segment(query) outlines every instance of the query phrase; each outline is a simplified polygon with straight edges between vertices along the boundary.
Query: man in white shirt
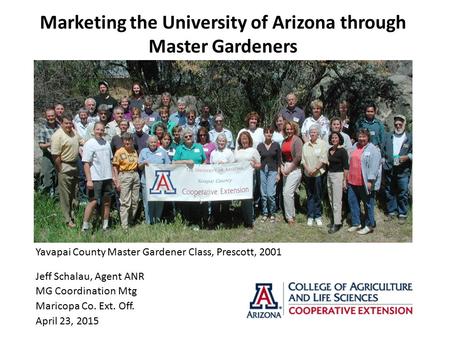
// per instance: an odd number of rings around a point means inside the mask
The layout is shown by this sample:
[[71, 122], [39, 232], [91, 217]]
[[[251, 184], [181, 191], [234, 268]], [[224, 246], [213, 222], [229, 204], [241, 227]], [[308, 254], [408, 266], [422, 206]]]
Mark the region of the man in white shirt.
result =
[[78, 111], [77, 115], [78, 117], [78, 121], [74, 123], [76, 131], [83, 140], [86, 138], [87, 129], [89, 125], [88, 118], [88, 110], [85, 108], [80, 108]]
[[[96, 112], [96, 101], [92, 98], [87, 98], [84, 103], [84, 107], [88, 112], [88, 123], [95, 122], [99, 121], [99, 118]], [[74, 117], [73, 122], [76, 123], [80, 121], [80, 118], [78, 114]]]
[[108, 118], [108, 110], [107, 105], [101, 104], [98, 109], [98, 113], [99, 121], [89, 123], [88, 127], [87, 128], [84, 140], [85, 142], [89, 140], [90, 139], [95, 137], [95, 133], [94, 129], [97, 122], [101, 122], [104, 126], [104, 130], [103, 137], [106, 141], [110, 143], [112, 139], [112, 134], [111, 130], [112, 128], [107, 124]]
[[394, 132], [387, 135], [384, 142], [383, 153], [384, 158], [383, 167], [385, 182], [385, 192], [387, 212], [389, 220], [394, 220], [397, 216], [399, 223], [404, 223], [408, 217], [409, 199], [409, 184], [412, 167], [412, 152], [413, 142], [412, 135], [406, 131], [406, 117], [400, 114], [394, 115]]
[[109, 224], [110, 204], [111, 196], [113, 192], [113, 180], [117, 188], [117, 177], [113, 177], [112, 162], [113, 155], [109, 143], [103, 138], [105, 130], [105, 125], [101, 122], [96, 122], [94, 126], [94, 138], [89, 139], [84, 145], [82, 159], [84, 167], [84, 171], [86, 178], [86, 183], [88, 191], [89, 202], [86, 206], [84, 214], [82, 230], [87, 231], [91, 226], [89, 221], [93, 211], [96, 206], [101, 203], [103, 206], [103, 230], [107, 229]]
[[122, 107], [121, 106], [117, 106], [113, 108], [113, 121], [108, 122], [106, 126], [106, 129], [111, 139], [116, 135], [120, 135], [121, 133], [119, 126], [120, 122], [123, 120], [124, 116], [124, 111]]

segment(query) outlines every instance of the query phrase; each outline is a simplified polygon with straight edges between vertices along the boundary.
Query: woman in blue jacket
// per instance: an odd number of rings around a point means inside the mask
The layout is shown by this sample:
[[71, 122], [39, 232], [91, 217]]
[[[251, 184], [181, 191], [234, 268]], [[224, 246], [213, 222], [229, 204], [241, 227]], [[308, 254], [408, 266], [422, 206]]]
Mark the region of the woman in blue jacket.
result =
[[[347, 181], [348, 191], [348, 198], [349, 206], [351, 211], [352, 225], [348, 230], [350, 232], [358, 231], [358, 234], [365, 235], [373, 232], [376, 225], [374, 216], [375, 198], [375, 191], [379, 190], [381, 182], [381, 153], [379, 148], [370, 143], [370, 131], [364, 128], [357, 131], [357, 141], [352, 147], [349, 152], [349, 172]], [[363, 201], [365, 213], [365, 225], [363, 226], [360, 219], [360, 202]]]

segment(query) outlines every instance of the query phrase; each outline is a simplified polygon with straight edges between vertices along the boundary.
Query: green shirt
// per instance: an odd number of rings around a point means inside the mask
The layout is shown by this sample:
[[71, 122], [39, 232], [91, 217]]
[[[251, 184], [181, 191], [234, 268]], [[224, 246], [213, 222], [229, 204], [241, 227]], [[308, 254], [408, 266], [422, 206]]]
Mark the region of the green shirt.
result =
[[186, 160], [191, 160], [196, 164], [201, 164], [206, 160], [206, 156], [203, 149], [202, 145], [198, 144], [199, 143], [194, 143], [191, 148], [189, 148], [184, 144], [179, 145], [176, 149], [175, 156], [174, 154], [173, 161]]
[[[172, 132], [173, 128], [178, 124], [174, 123], [176, 122], [168, 121], [165, 125], [168, 133], [173, 137], [173, 133]], [[155, 134], [155, 130], [157, 125], [165, 124], [161, 121], [158, 121], [152, 124], [150, 134], [153, 135]]]

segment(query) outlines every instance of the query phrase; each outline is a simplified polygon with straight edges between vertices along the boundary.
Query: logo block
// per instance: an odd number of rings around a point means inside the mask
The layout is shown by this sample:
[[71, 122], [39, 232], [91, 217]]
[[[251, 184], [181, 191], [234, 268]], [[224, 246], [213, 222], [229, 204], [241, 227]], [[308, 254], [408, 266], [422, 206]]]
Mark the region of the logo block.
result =
[[149, 188], [149, 194], [153, 195], [168, 194], [176, 194], [176, 188], [174, 187], [172, 182], [170, 178], [170, 174], [171, 174], [170, 170], [155, 170], [155, 178], [153, 186], [150, 190]]
[[278, 302], [275, 301], [272, 291], [272, 283], [256, 283], [256, 292], [253, 300], [250, 304], [250, 309], [264, 309], [269, 310], [278, 309]]

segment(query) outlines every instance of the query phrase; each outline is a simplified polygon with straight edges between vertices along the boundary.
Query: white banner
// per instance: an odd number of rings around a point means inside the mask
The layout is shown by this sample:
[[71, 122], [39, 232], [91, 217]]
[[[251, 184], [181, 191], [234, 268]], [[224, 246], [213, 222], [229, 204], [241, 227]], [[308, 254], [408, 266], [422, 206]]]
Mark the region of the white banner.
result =
[[145, 167], [146, 173], [146, 182], [149, 201], [157, 200], [162, 201], [209, 201], [230, 200], [251, 199], [253, 196], [253, 169], [248, 161], [239, 163], [200, 165], [195, 165], [192, 167], [182, 164], [160, 165], [150, 165]]

